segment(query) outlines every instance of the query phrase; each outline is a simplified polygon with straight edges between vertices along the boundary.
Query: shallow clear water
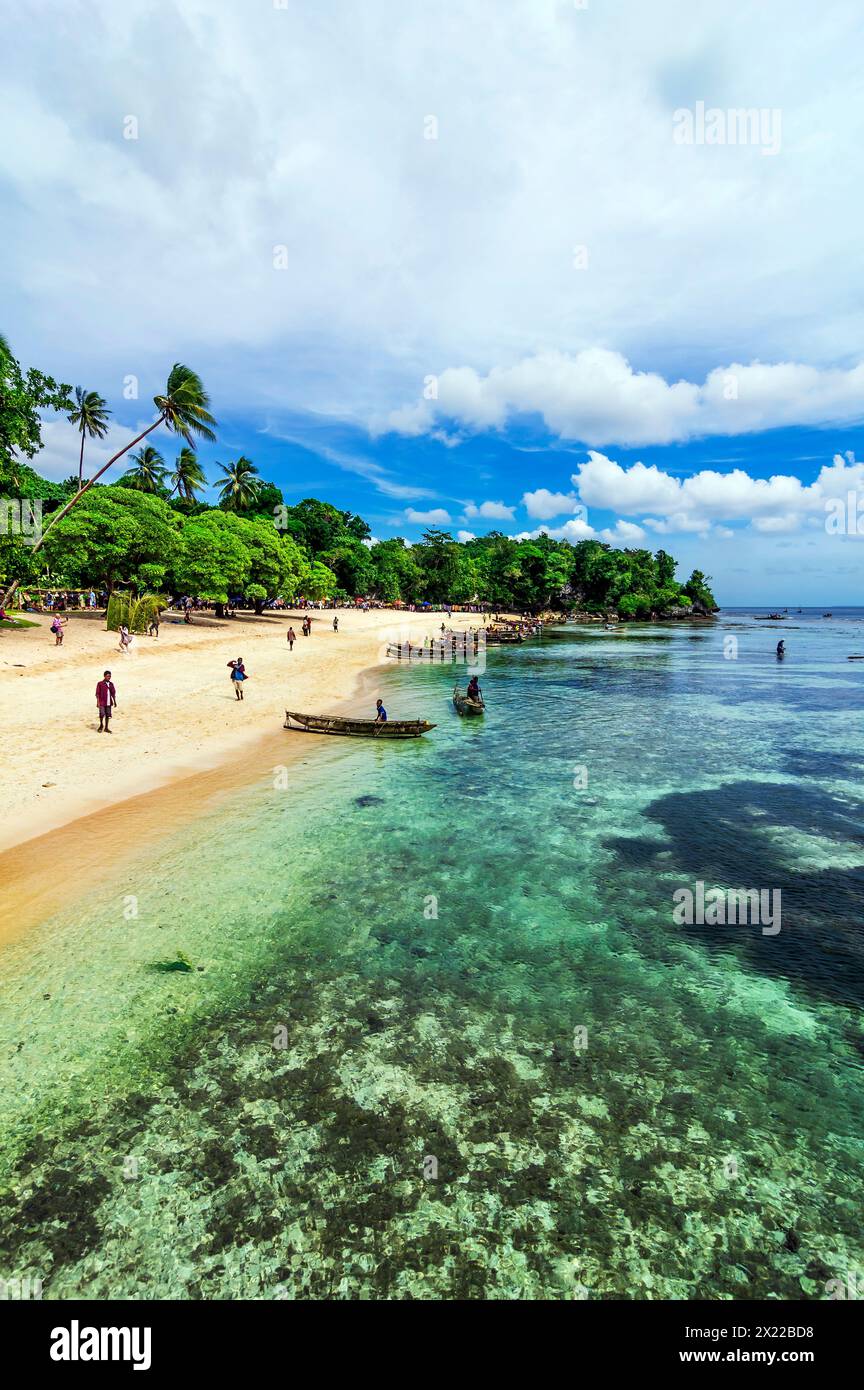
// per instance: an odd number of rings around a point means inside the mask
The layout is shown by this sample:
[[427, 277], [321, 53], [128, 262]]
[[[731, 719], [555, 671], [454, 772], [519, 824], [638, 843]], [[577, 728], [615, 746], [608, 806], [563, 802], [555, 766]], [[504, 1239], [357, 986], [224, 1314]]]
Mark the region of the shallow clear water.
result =
[[[831, 622], [805, 612], [776, 625], [729, 612], [713, 625], [550, 630], [542, 640], [488, 654], [485, 719], [460, 721], [449, 702], [454, 672], [439, 666], [392, 669], [380, 681], [392, 717], [427, 715], [439, 725], [423, 742], [385, 745], [322, 740], [306, 763], [253, 785], [2, 953], [0, 1044], [5, 1167], [0, 1276], [41, 1276], [46, 1297], [823, 1298], [825, 1281], [864, 1269], [860, 1222], [864, 1184], [864, 992], [861, 696], [864, 612], [836, 610]], [[783, 927], [675, 925], [672, 893], [700, 880], [710, 887], [780, 889]], [[181, 953], [192, 971], [156, 969]]]

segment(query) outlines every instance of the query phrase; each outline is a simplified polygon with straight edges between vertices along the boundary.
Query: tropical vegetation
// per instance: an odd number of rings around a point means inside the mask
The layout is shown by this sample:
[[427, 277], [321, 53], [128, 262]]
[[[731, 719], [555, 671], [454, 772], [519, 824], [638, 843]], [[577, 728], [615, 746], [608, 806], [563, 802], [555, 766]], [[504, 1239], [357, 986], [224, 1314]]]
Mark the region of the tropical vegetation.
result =
[[[36, 584], [48, 573], [55, 585], [138, 595], [157, 592], [192, 595], [215, 604], [218, 612], [231, 600], [244, 599], [259, 611], [273, 598], [348, 599], [360, 596], [394, 604], [486, 604], [501, 610], [565, 609], [637, 619], [716, 609], [707, 578], [697, 569], [683, 584], [676, 579], [676, 562], [669, 552], [616, 548], [595, 539], [571, 543], [544, 535], [519, 540], [496, 531], [461, 543], [445, 530], [430, 528], [418, 544], [399, 539], [375, 540], [364, 518], [313, 497], [287, 506], [281, 492], [245, 455], [221, 465], [216, 506], [199, 500], [209, 482], [194, 450], [195, 439], [215, 440], [215, 423], [201, 379], [182, 363], [172, 367], [164, 393], [154, 397], [157, 418], [85, 481], [83, 477], [83, 438], [104, 438], [109, 413], [98, 394], [60, 384], [33, 368], [25, 372], [0, 337], [0, 497], [39, 499], [44, 523], [37, 539], [0, 531], [0, 604], [19, 583]], [[41, 478], [29, 462], [42, 448], [42, 411], [65, 412], [80, 431], [79, 472], [60, 484]], [[184, 441], [172, 470], [154, 445], [144, 440], [162, 425]], [[109, 467], [138, 445], [127, 470], [115, 484], [99, 483]]]

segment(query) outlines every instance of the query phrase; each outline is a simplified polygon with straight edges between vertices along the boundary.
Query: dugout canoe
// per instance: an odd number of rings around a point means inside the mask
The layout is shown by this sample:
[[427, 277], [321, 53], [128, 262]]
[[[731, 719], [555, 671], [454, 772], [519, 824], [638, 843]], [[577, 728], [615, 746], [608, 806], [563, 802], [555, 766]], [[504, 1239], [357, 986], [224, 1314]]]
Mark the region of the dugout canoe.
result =
[[437, 726], [424, 720], [399, 721], [391, 720], [381, 723], [376, 720], [302, 714], [286, 710], [286, 719], [283, 728], [299, 731], [342, 736], [367, 737], [379, 739], [395, 739], [418, 738]]
[[453, 703], [459, 715], [479, 715], [484, 713], [485, 705], [482, 699], [478, 701], [469, 698], [466, 689], [456, 686], [453, 692]]

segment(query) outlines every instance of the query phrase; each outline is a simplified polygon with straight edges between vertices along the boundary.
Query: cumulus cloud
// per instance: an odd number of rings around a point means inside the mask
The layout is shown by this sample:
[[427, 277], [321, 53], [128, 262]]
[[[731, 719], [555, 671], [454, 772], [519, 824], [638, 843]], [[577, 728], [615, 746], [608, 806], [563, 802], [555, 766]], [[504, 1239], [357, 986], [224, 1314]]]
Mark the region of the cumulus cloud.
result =
[[532, 531], [523, 532], [516, 536], [516, 540], [535, 539], [542, 535], [546, 535], [555, 540], [566, 540], [574, 544], [587, 539], [598, 539], [598, 533], [586, 520], [579, 518], [565, 522], [562, 526], [554, 528], [543, 525]]
[[405, 511], [405, 518], [413, 524], [428, 525], [445, 525], [450, 523], [452, 519], [449, 512], [442, 508], [433, 509], [426, 511], [419, 511], [409, 507]]
[[600, 532], [600, 539], [613, 544], [620, 544], [626, 546], [634, 546], [643, 541], [646, 535], [645, 530], [637, 524], [619, 519], [612, 528], [606, 528]]
[[[36, 458], [25, 461], [35, 468], [40, 475], [53, 481], [62, 481], [78, 472], [80, 436], [64, 417], [53, 416], [41, 423], [43, 448]], [[112, 420], [104, 439], [86, 439], [84, 456], [84, 477], [90, 477], [112, 457], [153, 422], [151, 417], [128, 427]], [[183, 442], [161, 426], [142, 442], [153, 446], [162, 454], [167, 464], [172, 464]], [[126, 453], [100, 480], [106, 484], [116, 481], [131, 465], [130, 453]]]
[[514, 416], [540, 414], [549, 430], [562, 439], [577, 439], [593, 445], [616, 443], [627, 446], [675, 443], [706, 435], [732, 436], [789, 425], [807, 426], [855, 421], [864, 417], [864, 362], [848, 369], [821, 369], [796, 363], [735, 363], [712, 370], [702, 382], [669, 381], [655, 371], [636, 371], [620, 352], [594, 347], [571, 355], [553, 350], [525, 358], [511, 367], [493, 367], [484, 377], [471, 368], [446, 369], [438, 378], [437, 397], [391, 413], [390, 429], [409, 436], [430, 433], [442, 418], [473, 430], [503, 427]]
[[546, 521], [563, 514], [575, 512], [581, 505], [575, 493], [566, 494], [559, 492], [552, 492], [544, 487], [531, 492], [524, 492], [522, 499], [522, 504], [531, 518]]
[[459, 530], [457, 533], [457, 540], [461, 543], [466, 543], [476, 539], [476, 534], [466, 530]]
[[465, 505], [464, 514], [467, 519], [506, 520], [512, 520], [515, 514], [515, 507], [506, 505], [501, 502], [493, 501], [485, 501], [478, 506], [471, 502]]
[[657, 534], [706, 531], [716, 521], [750, 521], [756, 530], [766, 533], [789, 532], [826, 516], [826, 502], [833, 498], [845, 499], [849, 491], [864, 492], [864, 463], [857, 463], [853, 455], [835, 455], [830, 466], [824, 466], [813, 483], [805, 486], [797, 476], [778, 474], [766, 479], [753, 477], [740, 468], [723, 474], [707, 469], [680, 480], [652, 465], [648, 467], [638, 462], [626, 468], [594, 450], [571, 478], [586, 505], [642, 518], [642, 525]]
[[[201, 371], [219, 409], [282, 406], [365, 420], [405, 405], [393, 428], [422, 431], [442, 411], [418, 398], [435, 372], [452, 415], [471, 429], [497, 428], [515, 410], [541, 410], [559, 431], [595, 443], [682, 438], [718, 413], [738, 429], [795, 411], [793, 375], [814, 412], [847, 410], [850, 390], [842, 374], [815, 387], [794, 367], [740, 383], [738, 407], [723, 400], [723, 378], [679, 381], [682, 345], [700, 344], [700, 373], [728, 359], [730, 342], [745, 344], [746, 360], [848, 364], [860, 349], [861, 266], [848, 247], [861, 213], [859, 75], [856, 64], [859, 10], [850, 0], [808, 9], [806, 45], [785, 0], [760, 0], [742, 26], [717, 24], [716, 14], [672, 0], [627, 6], [626, 43], [609, 17], [554, 0], [470, 0], [436, 24], [422, 5], [380, 0], [360, 23], [356, 0], [279, 6], [224, 0], [88, 0], [84, 24], [75, 6], [19, 6], [3, 37], [8, 79], [0, 96], [4, 331], [28, 359], [117, 400], [124, 371], [159, 377], [177, 356]], [[769, 72], [771, 105], [783, 108], [784, 151], [776, 160], [746, 148], [684, 148], [673, 144], [673, 112], [722, 82], [733, 105], [764, 89]], [[653, 373], [633, 373], [597, 351], [612, 346]], [[139, 121], [138, 140], [123, 139], [123, 119], [131, 111]], [[574, 270], [573, 242], [586, 245], [589, 268]], [[437, 140], [423, 139], [426, 113], [438, 116]]]

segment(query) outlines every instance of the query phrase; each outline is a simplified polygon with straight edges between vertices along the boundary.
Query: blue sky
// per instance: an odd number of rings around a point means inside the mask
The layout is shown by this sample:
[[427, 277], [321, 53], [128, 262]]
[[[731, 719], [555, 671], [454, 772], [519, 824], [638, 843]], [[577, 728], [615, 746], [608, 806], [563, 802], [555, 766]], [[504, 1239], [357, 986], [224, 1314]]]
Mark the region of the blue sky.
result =
[[[206, 465], [244, 453], [293, 500], [313, 493], [366, 516], [376, 536], [420, 537], [428, 515], [455, 533], [598, 535], [614, 544], [665, 545], [686, 568], [703, 568], [724, 603], [837, 603], [860, 600], [861, 537], [826, 532], [826, 505], [864, 489], [862, 310], [860, 146], [864, 14], [856, 0], [816, 8], [802, 0], [767, 0], [734, 13], [703, 0], [480, 1], [440, 8], [415, 0], [243, 3], [239, 0], [70, 0], [46, 21], [40, 5], [0, 19], [8, 75], [0, 94], [0, 183], [2, 328], [21, 359], [104, 394], [116, 415], [106, 449], [149, 420], [147, 403], [178, 359], [202, 373], [220, 423], [220, 443], [201, 452]], [[56, 478], [73, 472], [76, 449], [65, 421], [47, 421], [42, 471]]]

